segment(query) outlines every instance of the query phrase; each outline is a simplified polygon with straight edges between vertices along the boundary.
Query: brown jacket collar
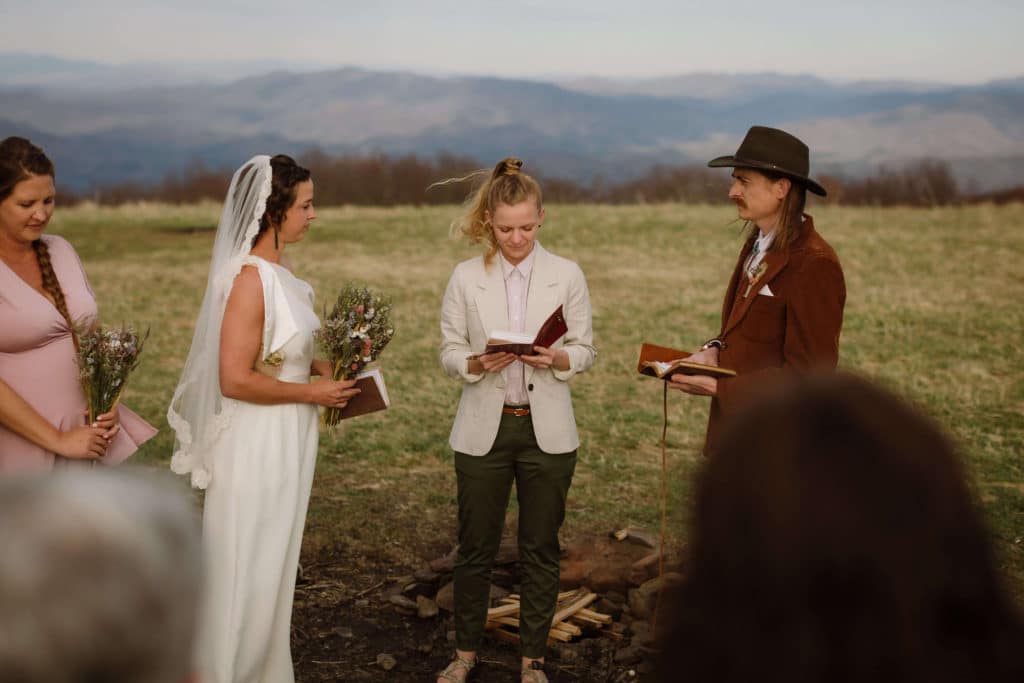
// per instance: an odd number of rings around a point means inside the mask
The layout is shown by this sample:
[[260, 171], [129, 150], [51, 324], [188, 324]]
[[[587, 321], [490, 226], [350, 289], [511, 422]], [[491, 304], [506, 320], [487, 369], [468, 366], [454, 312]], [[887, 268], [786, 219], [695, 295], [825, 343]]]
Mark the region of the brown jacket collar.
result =
[[[743, 265], [751, 250], [756, 234], [746, 241], [742, 250], [730, 283], [725, 302], [728, 308], [727, 315], [723, 316], [723, 326], [720, 336], [724, 337], [743, 319], [756, 297], [759, 289], [769, 283], [788, 265], [791, 253], [804, 247], [811, 240], [817, 236], [812, 217], [805, 214], [803, 226], [797, 239], [786, 247], [778, 249], [769, 249], [762, 260], [765, 267], [764, 272], [760, 275], [747, 292], [747, 279], [743, 270]], [[738, 291], [747, 293], [747, 296], [737, 299]]]

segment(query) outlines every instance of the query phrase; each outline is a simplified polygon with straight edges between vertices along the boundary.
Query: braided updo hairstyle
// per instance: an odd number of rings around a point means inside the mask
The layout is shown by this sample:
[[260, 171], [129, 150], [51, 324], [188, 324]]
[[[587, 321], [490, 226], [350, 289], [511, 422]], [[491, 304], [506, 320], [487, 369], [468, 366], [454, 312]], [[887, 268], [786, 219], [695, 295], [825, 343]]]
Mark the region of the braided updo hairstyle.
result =
[[301, 166], [291, 157], [283, 154], [279, 154], [272, 157], [270, 161], [272, 172], [272, 190], [266, 204], [265, 212], [261, 219], [259, 231], [253, 238], [252, 245], [253, 247], [260, 236], [270, 229], [275, 229], [275, 249], [278, 245], [276, 232], [283, 220], [287, 211], [295, 201], [296, 193], [296, 186], [300, 183], [310, 180], [311, 174], [307, 168]]
[[532, 199], [536, 204], [539, 212], [542, 206], [542, 193], [539, 183], [532, 177], [521, 171], [523, 161], [514, 157], [508, 157], [499, 162], [492, 171], [482, 170], [461, 178], [444, 181], [438, 184], [461, 181], [480, 176], [487, 176], [485, 181], [471, 193], [465, 204], [463, 213], [452, 222], [451, 230], [453, 235], [464, 235], [474, 244], [486, 242], [488, 246], [485, 256], [485, 263], [490, 266], [498, 250], [498, 245], [494, 237], [488, 216], [493, 215], [496, 208], [502, 205], [510, 206]]
[[[0, 141], [0, 202], [7, 200], [18, 184], [34, 176], [46, 176], [55, 177], [54, 164], [41, 149], [22, 137], [12, 136]], [[74, 325], [69, 312], [64, 294], [52, 265], [47, 245], [43, 239], [36, 239], [31, 243], [41, 272], [44, 291], [49, 294], [58, 310], [67, 322], [72, 331], [72, 336], [77, 349], [77, 337], [74, 333]]]

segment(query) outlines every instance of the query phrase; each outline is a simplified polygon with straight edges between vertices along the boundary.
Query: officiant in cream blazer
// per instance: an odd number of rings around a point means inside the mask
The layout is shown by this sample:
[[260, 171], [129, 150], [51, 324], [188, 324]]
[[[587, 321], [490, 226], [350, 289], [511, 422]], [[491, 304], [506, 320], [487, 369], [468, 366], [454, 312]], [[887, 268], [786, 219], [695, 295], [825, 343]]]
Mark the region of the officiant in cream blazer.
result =
[[[505, 373], [470, 373], [466, 357], [484, 351], [490, 330], [511, 330], [506, 291], [505, 269], [511, 267], [500, 251], [491, 266], [486, 268], [483, 256], [460, 263], [453, 273], [445, 295], [441, 321], [442, 337], [441, 360], [448, 375], [466, 382], [449, 442], [454, 450], [477, 456], [484, 455], [490, 450], [498, 431], [509, 379]], [[569, 332], [551, 348], [564, 350], [568, 357], [568, 369], [541, 369], [524, 364], [523, 374], [533, 427], [540, 449], [547, 453], [565, 453], [578, 449], [579, 440], [567, 382], [572, 376], [589, 368], [596, 354], [592, 342], [591, 313], [587, 287], [582, 270], [576, 263], [548, 251], [535, 241], [530, 255], [533, 259], [525, 305], [524, 333], [532, 336], [560, 304], [563, 308]]]
[[[499, 545], [512, 484], [516, 485], [519, 508], [519, 550], [522, 575], [520, 629], [523, 667], [541, 681], [544, 652], [559, 588], [559, 558], [558, 531], [564, 518], [565, 503], [574, 470], [579, 440], [567, 380], [591, 367], [595, 356], [589, 296], [584, 274], [576, 263], [545, 250], [536, 239], [544, 217], [539, 184], [520, 170], [521, 160], [508, 159], [501, 161], [470, 200], [465, 213], [452, 226], [475, 243], [487, 243], [487, 253], [456, 265], [442, 301], [440, 362], [448, 375], [463, 382], [463, 391], [450, 437], [458, 475], [459, 547], [455, 570], [456, 655], [439, 681], [461, 681], [473, 666], [488, 607], [491, 566]], [[549, 348], [535, 347], [534, 354], [484, 353], [490, 332], [504, 330], [533, 336], [560, 305], [569, 331]]]

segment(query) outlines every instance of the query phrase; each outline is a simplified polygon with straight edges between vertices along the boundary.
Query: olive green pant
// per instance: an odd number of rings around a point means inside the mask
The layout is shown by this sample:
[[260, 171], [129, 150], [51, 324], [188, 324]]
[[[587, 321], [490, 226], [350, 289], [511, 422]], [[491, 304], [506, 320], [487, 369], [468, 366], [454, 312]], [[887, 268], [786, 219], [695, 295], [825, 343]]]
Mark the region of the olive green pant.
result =
[[499, 547], [513, 480], [516, 485], [519, 506], [518, 543], [521, 584], [520, 638], [522, 656], [532, 658], [543, 657], [558, 595], [560, 550], [557, 533], [564, 519], [566, 499], [576, 464], [576, 452], [551, 454], [541, 451], [536, 442], [531, 418], [503, 414], [495, 442], [490, 452], [482, 457], [455, 452], [458, 489], [459, 546], [454, 572], [456, 647], [462, 650], [477, 651], [481, 639], [489, 603], [491, 569]]

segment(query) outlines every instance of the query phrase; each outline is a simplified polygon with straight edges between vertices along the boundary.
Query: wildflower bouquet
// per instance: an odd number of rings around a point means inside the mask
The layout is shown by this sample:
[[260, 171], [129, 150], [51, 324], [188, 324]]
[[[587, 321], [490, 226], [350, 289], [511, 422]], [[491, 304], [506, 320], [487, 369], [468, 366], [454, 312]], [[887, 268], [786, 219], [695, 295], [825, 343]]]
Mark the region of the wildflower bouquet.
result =
[[[320, 350], [333, 364], [333, 380], [352, 379], [369, 363], [375, 360], [393, 337], [394, 331], [391, 321], [391, 299], [362, 286], [350, 283], [342, 288], [330, 313], [325, 315], [322, 326], [314, 335]], [[336, 426], [341, 419], [342, 408], [327, 408], [321, 418], [322, 425], [330, 427]]]
[[118, 328], [104, 329], [98, 322], [89, 321], [79, 325], [77, 330], [79, 379], [87, 399], [89, 424], [95, 421], [97, 416], [110, 412], [118, 405], [129, 375], [137, 366], [144, 343], [149, 335], [149, 329], [141, 336], [128, 326]]

